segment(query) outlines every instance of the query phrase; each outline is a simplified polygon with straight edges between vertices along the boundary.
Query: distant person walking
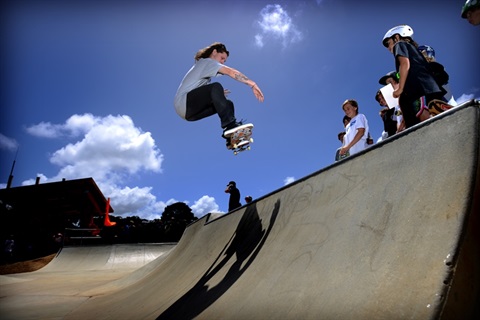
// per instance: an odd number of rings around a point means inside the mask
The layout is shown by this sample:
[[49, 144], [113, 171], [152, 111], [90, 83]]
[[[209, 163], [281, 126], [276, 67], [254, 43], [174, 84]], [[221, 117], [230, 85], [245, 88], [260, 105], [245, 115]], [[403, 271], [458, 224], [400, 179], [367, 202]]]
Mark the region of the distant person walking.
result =
[[220, 118], [222, 128], [226, 131], [241, 125], [241, 122], [237, 122], [235, 115], [234, 105], [232, 101], [225, 98], [229, 91], [224, 89], [222, 85], [218, 82], [210, 83], [212, 77], [223, 75], [227, 75], [234, 79], [247, 85], [252, 89], [254, 95], [260, 102], [264, 102], [264, 95], [257, 84], [239, 71], [228, 66], [224, 65], [229, 55], [229, 52], [223, 43], [215, 42], [209, 46], [198, 51], [195, 56], [195, 63], [190, 69], [184, 77], [176, 93], [174, 100], [174, 104], [177, 114], [184, 119], [188, 121], [196, 121], [217, 114]]
[[228, 184], [226, 190], [225, 188], [225, 193], [229, 193], [230, 195], [229, 202], [229, 206], [228, 210], [229, 212], [241, 206], [240, 199], [240, 192], [236, 186], [236, 182], [231, 180]]

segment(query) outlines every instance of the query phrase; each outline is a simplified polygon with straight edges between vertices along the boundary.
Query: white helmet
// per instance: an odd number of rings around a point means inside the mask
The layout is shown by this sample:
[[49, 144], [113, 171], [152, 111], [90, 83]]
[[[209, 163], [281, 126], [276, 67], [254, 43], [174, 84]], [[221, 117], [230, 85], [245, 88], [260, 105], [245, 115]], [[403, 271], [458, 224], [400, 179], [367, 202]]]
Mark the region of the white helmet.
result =
[[395, 34], [399, 34], [402, 37], [408, 37], [412, 38], [413, 34], [413, 30], [410, 26], [406, 25], [400, 25], [395, 27], [394, 27], [387, 31], [383, 38], [382, 43], [383, 45], [387, 47], [386, 42], [389, 38], [393, 37]]

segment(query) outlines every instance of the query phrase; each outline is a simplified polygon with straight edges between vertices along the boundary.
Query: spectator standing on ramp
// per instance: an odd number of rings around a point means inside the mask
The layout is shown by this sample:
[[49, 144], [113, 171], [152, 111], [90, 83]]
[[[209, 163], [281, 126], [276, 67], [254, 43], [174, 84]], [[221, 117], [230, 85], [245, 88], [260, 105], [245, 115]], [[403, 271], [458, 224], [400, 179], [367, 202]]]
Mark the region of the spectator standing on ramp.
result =
[[467, 19], [469, 23], [475, 26], [476, 26], [480, 25], [480, 0], [467, 0], [462, 9], [461, 16], [462, 18]]
[[342, 104], [342, 108], [346, 115], [351, 119], [345, 129], [346, 134], [344, 136], [344, 143], [340, 151], [340, 157], [348, 153], [351, 155], [355, 154], [363, 150], [367, 147], [367, 139], [369, 132], [368, 122], [364, 114], [359, 113], [359, 107], [357, 101], [353, 99], [348, 99]]
[[[383, 85], [384, 86], [390, 84], [394, 89], [394, 90], [398, 89], [399, 85], [399, 77], [398, 79], [399, 74], [395, 71], [391, 71], [384, 76], [382, 76], [379, 80], [379, 84]], [[405, 130], [405, 121], [404, 121], [401, 109], [399, 105], [398, 105], [394, 107], [395, 111], [395, 116], [397, 124], [396, 133], [398, 133], [404, 130]], [[382, 106], [386, 106], [387, 104], [385, 99], [381, 93], [380, 91], [380, 95], [382, 96], [384, 102], [383, 105], [382, 104], [382, 102], [377, 99], [377, 95], [376, 98], [377, 102]], [[392, 136], [389, 133], [388, 136]]]
[[444, 89], [440, 88], [430, 71], [428, 63], [423, 55], [418, 49], [418, 45], [413, 39], [413, 29], [407, 25], [399, 25], [388, 30], [383, 38], [382, 43], [393, 55], [395, 59], [396, 71], [398, 74], [399, 86], [393, 91], [393, 98], [399, 98], [399, 102], [406, 128], [408, 128], [431, 117], [428, 108], [429, 103], [435, 99], [442, 100], [445, 93]]
[[236, 182], [234, 181], [230, 181], [227, 186], [225, 190], [225, 193], [229, 193], [230, 194], [229, 203], [229, 208], [228, 210], [229, 212], [241, 206], [240, 199], [240, 192], [236, 186]]

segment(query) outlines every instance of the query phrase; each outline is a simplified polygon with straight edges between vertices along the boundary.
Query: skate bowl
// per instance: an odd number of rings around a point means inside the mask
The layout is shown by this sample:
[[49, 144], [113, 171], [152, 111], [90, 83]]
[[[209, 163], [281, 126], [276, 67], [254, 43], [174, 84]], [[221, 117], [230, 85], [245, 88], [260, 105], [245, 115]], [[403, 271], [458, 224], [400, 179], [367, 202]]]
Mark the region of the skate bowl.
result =
[[189, 226], [178, 244], [166, 254], [127, 274], [115, 277], [116, 269], [96, 266], [95, 270], [49, 271], [7, 276], [17, 281], [0, 279], [0, 311], [3, 319], [61, 318], [66, 319], [379, 319], [473, 319], [479, 317], [480, 279], [480, 219], [479, 214], [480, 186], [479, 163], [480, 106], [478, 101], [470, 101], [375, 145], [360, 153], [311, 174], [230, 213], [221, 216], [207, 215]]

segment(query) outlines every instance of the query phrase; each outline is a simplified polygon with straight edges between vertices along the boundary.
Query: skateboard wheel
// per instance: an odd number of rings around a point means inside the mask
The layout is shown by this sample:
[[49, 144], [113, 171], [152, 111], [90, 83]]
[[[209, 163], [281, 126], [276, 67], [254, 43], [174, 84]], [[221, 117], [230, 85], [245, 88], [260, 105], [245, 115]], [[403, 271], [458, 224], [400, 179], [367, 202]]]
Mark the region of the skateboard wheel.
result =
[[248, 145], [247, 150], [250, 150], [252, 148], [249, 146]]
[[235, 144], [232, 146], [236, 149], [238, 146], [239, 145]]
[[250, 143], [253, 143], [254, 139], [253, 141], [253, 138], [250, 138], [249, 142], [250, 140]]

